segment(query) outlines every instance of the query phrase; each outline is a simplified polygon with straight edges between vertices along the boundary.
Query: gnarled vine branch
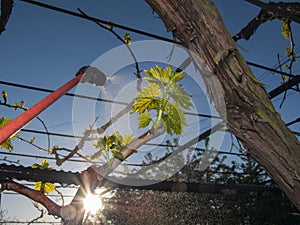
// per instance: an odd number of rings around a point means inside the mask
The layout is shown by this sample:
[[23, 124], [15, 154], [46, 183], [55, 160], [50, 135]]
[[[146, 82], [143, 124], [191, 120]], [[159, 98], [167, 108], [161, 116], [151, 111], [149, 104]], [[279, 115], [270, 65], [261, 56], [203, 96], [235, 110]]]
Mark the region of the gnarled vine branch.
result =
[[273, 2], [267, 3], [262, 2], [258, 0], [245, 0], [248, 2], [257, 6], [261, 8], [261, 9], [258, 15], [247, 24], [240, 32], [233, 36], [233, 39], [236, 41], [243, 39], [248, 40], [255, 32], [258, 28], [259, 26], [268, 21], [270, 21], [276, 19], [280, 19], [280, 20], [284, 19], [298, 23], [300, 23], [300, 3], [286, 3], [282, 2], [276, 3]]

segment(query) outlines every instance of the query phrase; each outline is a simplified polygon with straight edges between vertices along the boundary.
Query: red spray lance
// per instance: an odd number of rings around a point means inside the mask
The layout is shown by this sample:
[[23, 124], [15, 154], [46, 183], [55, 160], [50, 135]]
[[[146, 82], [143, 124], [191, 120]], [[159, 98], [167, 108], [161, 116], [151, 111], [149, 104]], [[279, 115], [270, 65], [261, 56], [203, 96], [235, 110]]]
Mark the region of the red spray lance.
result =
[[27, 110], [23, 113], [1, 128], [0, 129], [0, 145], [17, 132], [39, 114], [61, 97], [70, 90], [74, 87], [80, 82], [87, 82], [97, 86], [102, 86], [106, 83], [106, 78], [105, 74], [95, 67], [87, 66], [83, 66], [85, 67], [80, 68], [76, 75], [73, 79], [66, 83], [55, 91]]

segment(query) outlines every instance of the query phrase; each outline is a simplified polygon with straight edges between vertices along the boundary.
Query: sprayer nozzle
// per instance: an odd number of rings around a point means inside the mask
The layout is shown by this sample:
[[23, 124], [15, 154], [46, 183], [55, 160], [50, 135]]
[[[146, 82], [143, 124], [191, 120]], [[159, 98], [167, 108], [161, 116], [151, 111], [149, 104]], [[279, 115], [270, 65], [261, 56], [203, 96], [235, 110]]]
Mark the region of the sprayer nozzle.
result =
[[106, 75], [97, 68], [96, 67], [88, 66], [84, 66], [80, 68], [76, 74], [76, 76], [80, 74], [84, 74], [83, 78], [82, 78], [81, 82], [87, 82], [93, 84], [97, 86], [102, 86], [105, 84], [106, 80]]

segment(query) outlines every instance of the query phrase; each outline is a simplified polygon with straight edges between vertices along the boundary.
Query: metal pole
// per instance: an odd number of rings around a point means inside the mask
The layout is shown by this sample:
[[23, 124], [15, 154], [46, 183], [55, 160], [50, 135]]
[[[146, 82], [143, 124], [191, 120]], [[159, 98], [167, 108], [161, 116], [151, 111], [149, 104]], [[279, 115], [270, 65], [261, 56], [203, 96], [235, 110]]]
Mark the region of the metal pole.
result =
[[23, 113], [7, 124], [1, 128], [0, 129], [0, 144], [1, 144], [18, 131], [29, 122], [39, 114], [53, 103], [62, 96], [79, 83], [82, 78], [83, 78], [84, 74], [78, 74], [77, 76], [65, 84], [36, 104]]

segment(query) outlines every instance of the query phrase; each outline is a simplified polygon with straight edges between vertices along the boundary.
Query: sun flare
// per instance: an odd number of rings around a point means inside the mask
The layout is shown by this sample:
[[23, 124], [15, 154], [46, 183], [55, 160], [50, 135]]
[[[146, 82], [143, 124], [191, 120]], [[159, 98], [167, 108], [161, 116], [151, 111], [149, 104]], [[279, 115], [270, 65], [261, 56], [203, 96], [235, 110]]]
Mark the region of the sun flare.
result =
[[103, 207], [101, 199], [96, 195], [90, 194], [88, 194], [85, 199], [84, 202], [84, 206], [86, 211], [90, 212], [92, 214], [98, 213], [96, 212], [99, 211]]

